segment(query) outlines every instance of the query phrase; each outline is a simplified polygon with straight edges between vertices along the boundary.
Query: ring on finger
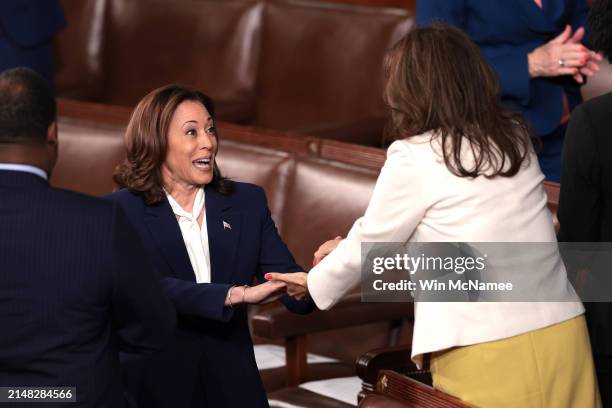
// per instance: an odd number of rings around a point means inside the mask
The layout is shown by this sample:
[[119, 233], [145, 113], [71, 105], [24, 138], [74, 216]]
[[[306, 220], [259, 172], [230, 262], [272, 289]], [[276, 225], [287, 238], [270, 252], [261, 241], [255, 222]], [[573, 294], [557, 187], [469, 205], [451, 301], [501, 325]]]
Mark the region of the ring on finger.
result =
[[565, 62], [564, 58], [559, 58], [558, 63], [560, 67], [565, 67]]

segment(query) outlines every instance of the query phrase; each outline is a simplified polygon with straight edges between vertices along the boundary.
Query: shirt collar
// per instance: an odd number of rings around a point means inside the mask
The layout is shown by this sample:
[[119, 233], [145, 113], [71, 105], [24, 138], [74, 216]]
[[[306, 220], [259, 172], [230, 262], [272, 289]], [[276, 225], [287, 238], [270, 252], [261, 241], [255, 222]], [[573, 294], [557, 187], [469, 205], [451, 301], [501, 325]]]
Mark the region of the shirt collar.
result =
[[29, 173], [34, 174], [46, 180], [48, 179], [47, 173], [41, 169], [37, 167], [30, 165], [23, 164], [5, 163], [0, 163], [0, 170], [5, 170], [25, 172]]
[[200, 188], [196, 194], [195, 200], [193, 205], [192, 214], [182, 208], [174, 198], [164, 189], [166, 196], [173, 211], [175, 215], [193, 220], [193, 221], [197, 220], [201, 212], [204, 207], [205, 196], [203, 188]]

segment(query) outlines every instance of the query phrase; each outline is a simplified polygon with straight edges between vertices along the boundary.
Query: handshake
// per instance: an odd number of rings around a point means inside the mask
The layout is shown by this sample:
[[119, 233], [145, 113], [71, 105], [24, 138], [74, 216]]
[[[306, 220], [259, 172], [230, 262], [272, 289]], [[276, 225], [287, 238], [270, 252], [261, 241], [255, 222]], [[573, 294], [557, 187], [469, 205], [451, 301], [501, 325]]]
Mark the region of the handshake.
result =
[[[289, 295], [297, 300], [304, 300], [308, 295], [307, 272], [282, 273], [271, 272], [264, 275], [267, 282], [248, 289], [252, 291], [257, 290], [260, 292], [261, 301], [256, 303], [268, 303], [276, 300], [285, 295]], [[342, 239], [342, 237], [338, 236], [337, 237], [322, 244], [314, 254], [313, 266], [317, 265], [321, 260], [335, 249]]]

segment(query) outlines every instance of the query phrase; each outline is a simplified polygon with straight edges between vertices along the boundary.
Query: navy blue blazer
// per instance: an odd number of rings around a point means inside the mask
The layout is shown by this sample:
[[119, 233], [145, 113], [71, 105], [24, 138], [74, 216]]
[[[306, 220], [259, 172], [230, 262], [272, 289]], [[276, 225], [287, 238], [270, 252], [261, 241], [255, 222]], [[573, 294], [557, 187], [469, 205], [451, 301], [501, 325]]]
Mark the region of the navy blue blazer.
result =
[[527, 54], [561, 33], [568, 23], [574, 30], [585, 25], [588, 8], [585, 0], [544, 0], [542, 10], [531, 0], [418, 0], [417, 5], [417, 25], [424, 26], [436, 22], [446, 22], [464, 30], [479, 46], [484, 57], [494, 69], [500, 82], [502, 99], [509, 108], [522, 113], [532, 127], [535, 135], [542, 136], [552, 133], [559, 125], [562, 114], [562, 93], [566, 92], [571, 109], [582, 101], [578, 84], [569, 76], [550, 78], [529, 78]]
[[[261, 282], [265, 281], [264, 274], [271, 271], [286, 272], [302, 271], [279, 236], [267, 205], [265, 194], [259, 186], [243, 183], [234, 183], [235, 191], [229, 195], [223, 195], [210, 186], [205, 186], [205, 204], [211, 267], [211, 284], [197, 284], [178, 223], [168, 201], [164, 200], [155, 205], [146, 205], [142, 198], [125, 189], [107, 197], [121, 204], [138, 232], [154, 263], [163, 276], [162, 284], [177, 309], [179, 322], [174, 341], [147, 364], [144, 378], [134, 391], [142, 407], [209, 407], [213, 408], [234, 407], [268, 407], [267, 400], [255, 361], [246, 308], [242, 307], [233, 310], [223, 306], [230, 286], [251, 284], [254, 278]], [[312, 302], [298, 302], [288, 296], [281, 300], [292, 312], [307, 313], [315, 309]]]
[[130, 226], [120, 207], [100, 199], [53, 188], [41, 177], [26, 172], [0, 170], [0, 386], [75, 386], [77, 403], [51, 404], [55, 406], [80, 407], [123, 407], [125, 402], [121, 381], [119, 350], [133, 353], [149, 353], [161, 348], [174, 332], [175, 312], [169, 300], [165, 297], [135, 232]]

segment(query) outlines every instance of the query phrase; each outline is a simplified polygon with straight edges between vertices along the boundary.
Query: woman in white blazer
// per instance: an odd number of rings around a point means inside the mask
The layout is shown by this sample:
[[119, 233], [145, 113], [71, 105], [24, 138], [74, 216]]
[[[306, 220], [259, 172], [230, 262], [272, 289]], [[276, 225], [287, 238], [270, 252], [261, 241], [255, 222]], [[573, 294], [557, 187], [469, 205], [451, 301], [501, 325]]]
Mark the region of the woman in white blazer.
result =
[[[302, 296], [305, 287], [319, 308], [328, 310], [361, 279], [361, 242], [556, 242], [555, 233], [542, 182], [544, 178], [533, 150], [527, 129], [520, 117], [503, 109], [499, 101], [499, 87], [494, 73], [481, 57], [478, 47], [460, 30], [442, 25], [414, 30], [391, 49], [386, 58], [385, 100], [391, 111], [391, 132], [396, 140], [390, 147], [367, 210], [355, 223], [345, 239], [326, 243], [320, 250], [329, 253], [307, 274], [302, 273], [268, 276], [292, 284], [295, 295]], [[583, 313], [584, 309], [570, 285], [557, 284], [566, 279], [563, 267], [553, 271], [533, 270], [531, 276], [546, 278], [555, 292], [551, 295], [557, 302], [471, 302], [462, 303], [416, 302], [412, 357], [419, 364], [424, 353], [432, 353], [431, 369], [435, 387], [476, 406], [491, 407], [596, 407], [601, 405]]]

